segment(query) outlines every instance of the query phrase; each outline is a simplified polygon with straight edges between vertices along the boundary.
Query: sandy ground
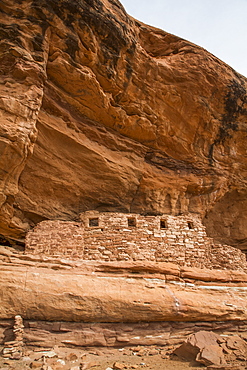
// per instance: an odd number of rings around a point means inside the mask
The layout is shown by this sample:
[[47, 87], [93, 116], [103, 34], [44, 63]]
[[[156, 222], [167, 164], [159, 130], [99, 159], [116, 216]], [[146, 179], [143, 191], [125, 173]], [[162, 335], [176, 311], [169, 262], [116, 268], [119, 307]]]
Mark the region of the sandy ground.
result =
[[[173, 355], [169, 358], [165, 358], [164, 351], [162, 353], [150, 355], [141, 354], [146, 351], [144, 347], [138, 352], [134, 352], [133, 349], [108, 349], [104, 348], [86, 349], [61, 348], [58, 347], [51, 351], [43, 351], [27, 348], [23, 358], [19, 360], [10, 360], [0, 357], [0, 370], [9, 370], [14, 369], [21, 370], [33, 368], [41, 370], [43, 361], [42, 356], [46, 356], [46, 364], [51, 367], [52, 370], [67, 370], [75, 368], [75, 370], [81, 369], [84, 370], [88, 369], [97, 370], [115, 369], [120, 370], [128, 369], [159, 370], [203, 370], [204, 366], [193, 363], [186, 362]], [[162, 352], [162, 348], [153, 347], [154, 352], [158, 350]], [[55, 356], [50, 358], [47, 356]]]

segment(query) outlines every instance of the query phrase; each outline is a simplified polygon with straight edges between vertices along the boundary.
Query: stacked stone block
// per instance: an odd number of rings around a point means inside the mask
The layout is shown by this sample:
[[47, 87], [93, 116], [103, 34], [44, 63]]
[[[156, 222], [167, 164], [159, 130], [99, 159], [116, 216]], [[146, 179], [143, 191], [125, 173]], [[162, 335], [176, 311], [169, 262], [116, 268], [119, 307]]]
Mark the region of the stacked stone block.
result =
[[24, 327], [22, 318], [20, 315], [16, 315], [14, 324], [13, 329], [14, 339], [15, 340], [6, 342], [5, 341], [3, 350], [2, 355], [5, 358], [15, 359], [19, 359], [22, 357], [23, 353], [23, 343]]
[[215, 245], [212, 239], [207, 237], [205, 229], [199, 217], [192, 214], [177, 216], [166, 215], [158, 216], [147, 216], [135, 214], [127, 214], [107, 212], [101, 213], [94, 211], [90, 211], [81, 214], [81, 222], [43, 221], [27, 234], [26, 243], [26, 252], [30, 253], [68, 257], [74, 259], [105, 261], [144, 261], [171, 262], [183, 266], [188, 266], [202, 268], [215, 268], [246, 269], [246, 257], [241, 251], [229, 246]]
[[233, 270], [237, 270], [241, 267], [245, 266], [245, 270], [247, 268], [246, 263], [246, 256], [245, 254], [241, 252], [241, 250], [235, 248], [227, 245], [213, 245], [212, 243], [210, 250], [210, 263], [213, 268], [218, 269], [226, 268], [226, 269], [230, 267]]
[[[195, 215], [179, 216], [161, 215], [163, 216], [145, 216], [134, 214], [123, 214], [107, 213], [87, 212], [81, 215], [84, 226], [84, 240], [85, 244], [84, 255], [84, 259], [111, 261], [131, 260], [140, 261], [173, 262], [182, 266], [184, 265], [201, 268], [205, 267], [211, 268], [211, 260], [210, 253], [213, 240], [207, 237], [205, 229], [201, 222], [199, 217]], [[98, 219], [98, 226], [89, 226], [90, 219]], [[135, 219], [135, 226], [128, 226], [128, 219]]]
[[43, 221], [36, 226], [33, 230], [27, 233], [26, 242], [27, 247], [26, 250], [30, 253], [45, 255], [56, 256], [62, 256], [76, 258], [83, 258], [84, 248], [84, 241], [83, 237], [84, 229], [83, 224], [74, 222], [54, 221]]

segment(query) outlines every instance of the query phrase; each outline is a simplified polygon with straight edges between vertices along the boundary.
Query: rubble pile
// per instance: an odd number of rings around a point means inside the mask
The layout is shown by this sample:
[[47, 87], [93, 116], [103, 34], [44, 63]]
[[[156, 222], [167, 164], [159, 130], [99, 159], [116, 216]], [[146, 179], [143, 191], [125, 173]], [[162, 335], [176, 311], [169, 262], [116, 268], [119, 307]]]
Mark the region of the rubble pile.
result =
[[185, 342], [182, 345], [175, 349], [174, 354], [184, 359], [191, 361], [195, 360], [197, 362], [207, 366], [207, 369], [235, 369], [235, 367], [239, 370], [245, 367], [247, 359], [247, 343], [244, 338], [242, 338], [238, 335], [226, 336], [222, 336], [210, 331], [200, 331], [196, 333], [189, 335]]

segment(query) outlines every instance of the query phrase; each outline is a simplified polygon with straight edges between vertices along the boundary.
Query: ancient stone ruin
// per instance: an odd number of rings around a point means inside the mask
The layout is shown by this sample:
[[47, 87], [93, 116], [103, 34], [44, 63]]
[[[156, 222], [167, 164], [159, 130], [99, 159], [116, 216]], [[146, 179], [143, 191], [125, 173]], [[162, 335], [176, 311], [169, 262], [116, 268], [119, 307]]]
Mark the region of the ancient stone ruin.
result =
[[[133, 347], [136, 354], [139, 346], [155, 347], [165, 355], [198, 331], [213, 331], [222, 338], [216, 349], [219, 355], [223, 350], [226, 363], [246, 361], [247, 303], [247, 270], [246, 257], [241, 251], [247, 251], [247, 192], [246, 185], [247, 79], [204, 49], [169, 33], [144, 24], [128, 15], [118, 0], [98, 1], [68, 0], [23, 1], [0, 0], [1, 29], [0, 68], [0, 245], [0, 341], [5, 361], [26, 357], [26, 346], [45, 348], [71, 348], [106, 347], [118, 349]], [[201, 364], [210, 364], [204, 345], [199, 347], [196, 337], [196, 351]], [[44, 361], [35, 361], [35, 368], [45, 366]], [[186, 351], [194, 339], [190, 337], [186, 343]], [[212, 363], [222, 365], [221, 357]], [[63, 364], [55, 363], [54, 370]], [[79, 213], [90, 209], [103, 211], [94, 211]], [[23, 245], [26, 236], [25, 253]]]
[[80, 214], [81, 222], [55, 221], [43, 221], [27, 234], [26, 241], [26, 253], [30, 253], [43, 255], [62, 256], [74, 259], [106, 261], [140, 261], [171, 262], [183, 266], [188, 266], [202, 268], [212, 268], [244, 270], [247, 268], [245, 254], [239, 250], [230, 246], [215, 244], [212, 238], [207, 237], [205, 228], [197, 215], [192, 214], [177, 216], [166, 215], [156, 216], [147, 216], [136, 214], [128, 214], [108, 212], [100, 213], [96, 211], [90, 211]]

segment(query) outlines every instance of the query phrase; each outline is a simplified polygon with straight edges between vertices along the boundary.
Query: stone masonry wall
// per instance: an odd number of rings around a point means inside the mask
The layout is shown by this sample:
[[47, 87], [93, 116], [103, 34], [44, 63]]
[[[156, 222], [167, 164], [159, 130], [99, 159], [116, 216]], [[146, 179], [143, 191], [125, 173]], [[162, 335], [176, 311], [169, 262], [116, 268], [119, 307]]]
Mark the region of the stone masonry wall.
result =
[[27, 234], [26, 243], [26, 252], [30, 253], [78, 258], [86, 260], [115, 261], [129, 260], [140, 261], [172, 262], [180, 265], [203, 268], [215, 268], [246, 269], [246, 257], [240, 250], [226, 245], [215, 245], [212, 239], [207, 237], [205, 229], [198, 217], [192, 214], [185, 216], [172, 216], [168, 215], [158, 216], [145, 216], [134, 214], [128, 214], [90, 211], [81, 214], [81, 222], [43, 221]]
[[37, 225], [34, 229], [27, 234], [26, 239], [26, 251], [29, 253], [45, 255], [60, 256], [68, 256], [74, 258], [83, 258], [84, 250], [84, 240], [83, 236], [84, 232], [84, 227], [82, 223], [59, 221], [43, 221]]

